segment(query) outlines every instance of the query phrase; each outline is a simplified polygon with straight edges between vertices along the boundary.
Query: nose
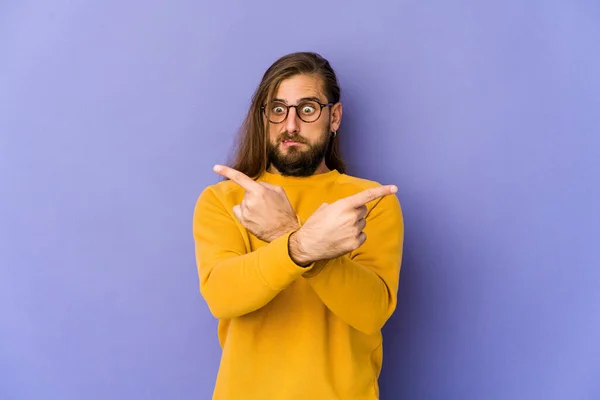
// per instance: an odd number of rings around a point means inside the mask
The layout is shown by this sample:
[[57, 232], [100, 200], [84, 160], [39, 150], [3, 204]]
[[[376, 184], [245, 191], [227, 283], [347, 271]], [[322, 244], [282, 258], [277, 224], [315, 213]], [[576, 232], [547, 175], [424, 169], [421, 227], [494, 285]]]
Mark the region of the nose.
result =
[[290, 106], [288, 115], [285, 123], [287, 132], [290, 133], [296, 132], [298, 131], [299, 123], [298, 119], [297, 111], [295, 107], [291, 107]]

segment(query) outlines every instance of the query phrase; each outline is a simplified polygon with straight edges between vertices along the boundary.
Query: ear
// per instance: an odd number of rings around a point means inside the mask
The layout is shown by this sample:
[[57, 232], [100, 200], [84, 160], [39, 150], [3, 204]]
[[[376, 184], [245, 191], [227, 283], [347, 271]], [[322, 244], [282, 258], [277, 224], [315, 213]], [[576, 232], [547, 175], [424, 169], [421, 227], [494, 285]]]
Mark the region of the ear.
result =
[[331, 106], [331, 110], [330, 127], [331, 132], [336, 131], [338, 130], [341, 124], [343, 107], [341, 102], [339, 102]]

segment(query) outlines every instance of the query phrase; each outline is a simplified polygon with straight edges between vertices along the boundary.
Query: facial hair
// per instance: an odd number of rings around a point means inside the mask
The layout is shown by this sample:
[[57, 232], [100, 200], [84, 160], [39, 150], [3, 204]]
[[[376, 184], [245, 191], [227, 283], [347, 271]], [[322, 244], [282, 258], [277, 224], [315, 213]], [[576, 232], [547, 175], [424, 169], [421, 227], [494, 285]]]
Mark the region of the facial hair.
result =
[[[278, 138], [275, 144], [268, 140], [267, 147], [267, 155], [269, 163], [275, 167], [283, 176], [305, 177], [313, 175], [325, 157], [327, 151], [331, 140], [331, 136], [325, 133], [317, 143], [312, 144], [298, 135], [291, 136], [286, 132]], [[295, 141], [305, 144], [302, 146], [290, 146], [286, 153], [282, 152], [280, 146], [284, 139]], [[304, 149], [305, 145], [309, 149]]]

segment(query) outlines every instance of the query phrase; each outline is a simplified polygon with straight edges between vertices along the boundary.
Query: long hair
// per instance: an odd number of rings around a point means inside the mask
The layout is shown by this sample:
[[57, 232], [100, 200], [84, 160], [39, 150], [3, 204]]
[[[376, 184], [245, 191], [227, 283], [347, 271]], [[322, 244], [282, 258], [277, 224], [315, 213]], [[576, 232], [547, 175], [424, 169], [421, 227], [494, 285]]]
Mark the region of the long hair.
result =
[[[341, 93], [336, 75], [329, 62], [317, 53], [311, 52], [299, 52], [283, 56], [270, 66], [264, 74], [260, 83], [252, 97], [251, 105], [240, 130], [234, 158], [231, 167], [255, 179], [265, 172], [269, 166], [267, 156], [267, 121], [263, 117], [261, 107], [266, 104], [274, 95], [281, 82], [286, 79], [300, 74], [317, 75], [321, 77], [323, 82], [323, 89], [328, 101], [335, 104], [339, 102]], [[326, 166], [331, 170], [337, 169], [341, 174], [346, 172], [346, 165], [341, 156], [338, 140], [339, 134], [331, 138], [325, 157]]]

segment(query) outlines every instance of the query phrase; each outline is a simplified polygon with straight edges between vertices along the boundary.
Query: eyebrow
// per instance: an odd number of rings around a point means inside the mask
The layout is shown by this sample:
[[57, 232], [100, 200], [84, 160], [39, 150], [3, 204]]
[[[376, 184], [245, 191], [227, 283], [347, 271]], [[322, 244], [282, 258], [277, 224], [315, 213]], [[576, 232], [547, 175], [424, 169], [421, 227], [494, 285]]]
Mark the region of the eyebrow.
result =
[[[299, 103], [303, 101], [315, 101], [319, 103], [321, 103], [321, 99], [315, 96], [313, 97], [304, 97], [298, 100], [298, 104]], [[286, 104], [288, 103], [285, 100], [277, 98], [276, 98], [271, 101], [278, 102], [280, 102]]]

